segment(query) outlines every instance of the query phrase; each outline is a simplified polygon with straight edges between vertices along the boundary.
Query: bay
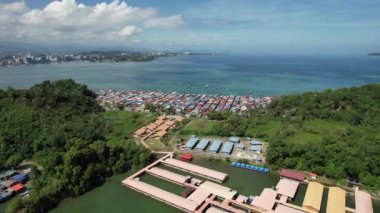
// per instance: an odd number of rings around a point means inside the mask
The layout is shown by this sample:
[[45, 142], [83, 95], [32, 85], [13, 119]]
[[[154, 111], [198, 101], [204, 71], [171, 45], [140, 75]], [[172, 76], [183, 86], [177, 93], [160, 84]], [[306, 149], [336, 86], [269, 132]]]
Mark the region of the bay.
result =
[[373, 57], [313, 56], [244, 56], [228, 55], [224, 56], [182, 56], [161, 58], [154, 61], [146, 62], [104, 63], [75, 62], [71, 63], [38, 65], [27, 65], [0, 67], [0, 88], [12, 87], [17, 88], [27, 88], [44, 80], [54, 80], [70, 78], [87, 85], [93, 90], [106, 89], [125, 90], [129, 89], [138, 90], [151, 90], [172, 91], [194, 93], [215, 93], [243, 95], [249, 93], [256, 95], [269, 96], [297, 93], [308, 91], [321, 91], [329, 88], [333, 89], [343, 87], [357, 86], [380, 81], [380, 58]]

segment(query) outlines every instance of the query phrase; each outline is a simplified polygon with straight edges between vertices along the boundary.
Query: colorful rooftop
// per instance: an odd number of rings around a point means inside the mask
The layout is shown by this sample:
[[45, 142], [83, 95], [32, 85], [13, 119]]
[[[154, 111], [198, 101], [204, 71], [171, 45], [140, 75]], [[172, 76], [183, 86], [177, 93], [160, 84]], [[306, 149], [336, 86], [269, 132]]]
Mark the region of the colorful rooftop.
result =
[[170, 204], [179, 208], [184, 211], [189, 212], [194, 212], [198, 206], [198, 203], [181, 197], [172, 193], [166, 191], [159, 188], [143, 182], [141, 181], [134, 180], [130, 179], [126, 179], [122, 181], [123, 184], [132, 188], [138, 191], [148, 194], [153, 197], [159, 200], [163, 200], [166, 202], [170, 202]]
[[163, 163], [167, 164], [167, 165], [175, 167], [183, 170], [188, 171], [194, 174], [196, 174], [209, 178], [223, 182], [227, 177], [228, 175], [225, 173], [220, 172], [213, 170], [200, 166], [193, 164], [192, 164], [178, 160], [172, 158], [168, 158], [164, 160], [163, 159]]
[[372, 203], [371, 196], [369, 193], [362, 191], [356, 190], [355, 193], [355, 201], [356, 213], [373, 213], [373, 208]]
[[290, 198], [294, 198], [298, 188], [299, 184], [299, 182], [287, 179], [280, 179], [276, 187], [278, 194], [284, 195]]
[[315, 182], [310, 182], [308, 185], [306, 193], [304, 199], [303, 203], [303, 207], [314, 210], [319, 211], [320, 211], [324, 187], [322, 184]]
[[346, 209], [346, 191], [337, 187], [330, 187], [329, 190], [328, 195], [327, 208], [326, 213], [344, 213], [346, 212], [345, 207]]
[[182, 184], [186, 182], [188, 178], [182, 175], [180, 175], [176, 173], [166, 170], [156, 167], [152, 167], [154, 168], [150, 168], [147, 172], [155, 176], [159, 176], [160, 177], [168, 180], [174, 182]]
[[292, 179], [300, 181], [304, 181], [306, 177], [306, 175], [302, 172], [291, 170], [286, 169], [282, 169], [280, 172], [280, 176], [283, 177]]
[[252, 204], [256, 206], [258, 206], [267, 210], [268, 211], [272, 210], [276, 202], [277, 192], [272, 189], [266, 188], [262, 191], [262, 192], [259, 197], [255, 197]]
[[231, 200], [237, 195], [237, 192], [230, 189], [230, 188], [223, 186], [222, 185], [207, 181], [206, 181], [200, 185], [199, 188], [209, 192], [219, 197], [220, 197]]

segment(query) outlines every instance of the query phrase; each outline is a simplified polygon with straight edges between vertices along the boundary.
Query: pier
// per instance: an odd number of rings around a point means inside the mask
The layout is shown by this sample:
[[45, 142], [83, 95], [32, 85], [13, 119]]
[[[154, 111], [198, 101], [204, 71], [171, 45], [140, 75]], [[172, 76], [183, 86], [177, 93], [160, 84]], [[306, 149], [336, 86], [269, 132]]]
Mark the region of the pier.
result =
[[213, 170], [203, 167], [189, 163], [178, 160], [171, 158], [167, 158], [162, 161], [163, 165], [164, 164], [171, 167], [200, 176], [211, 180], [216, 181], [221, 183], [225, 181], [228, 175], [224, 173]]
[[[184, 176], [158, 167], [161, 163], [175, 168], [181, 170], [207, 178], [215, 181], [222, 182], [227, 178], [227, 174], [196, 165], [173, 159], [173, 153], [164, 153], [166, 155], [122, 181], [123, 185], [131, 189], [185, 212], [213, 212], [222, 210], [230, 212], [239, 213], [245, 212], [262, 213], [267, 212], [263, 209], [246, 203], [245, 204], [247, 197], [240, 195], [235, 191], [227, 187], [208, 181], [203, 182], [200, 180], [188, 176]], [[140, 180], [140, 176], [145, 174], [149, 174], [162, 179], [194, 190], [190, 194], [184, 194], [185, 198], [151, 185]]]
[[[295, 205], [287, 202], [294, 198], [299, 186], [300, 182], [293, 177], [280, 179], [275, 188], [265, 188], [262, 192], [260, 196], [245, 196], [230, 188], [210, 181], [204, 181], [194, 178], [190, 175], [182, 175], [158, 166], [162, 164], [188, 173], [197, 175], [213, 181], [222, 183], [228, 176], [227, 174], [193, 164], [174, 159], [174, 154], [170, 152], [167, 153], [160, 153], [165, 155], [164, 156], [122, 181], [123, 185], [133, 190], [185, 212], [203, 213], [206, 212], [224, 212], [241, 213], [245, 212], [260, 213], [316, 213], [320, 211], [322, 197], [324, 186], [316, 182], [309, 182], [305, 197], [302, 206]], [[366, 192], [356, 191], [355, 196], [356, 210], [345, 207], [345, 191], [337, 187], [330, 187], [328, 196], [327, 207], [327, 213], [342, 213], [346, 212], [367, 213], [373, 213], [370, 195]], [[184, 187], [185, 192], [181, 192], [181, 196], [159, 188], [144, 182], [140, 178], [143, 174], [148, 174], [164, 180]]]
[[173, 172], [168, 171], [157, 167], [154, 167], [147, 170], [147, 173], [152, 175], [166, 180], [180, 185], [184, 184], [189, 178], [186, 177]]
[[121, 182], [126, 186], [145, 195], [153, 198], [167, 204], [179, 209], [185, 212], [194, 212], [198, 206], [197, 202], [186, 199], [179, 196], [156, 187], [138, 180], [134, 180], [130, 179], [126, 179]]

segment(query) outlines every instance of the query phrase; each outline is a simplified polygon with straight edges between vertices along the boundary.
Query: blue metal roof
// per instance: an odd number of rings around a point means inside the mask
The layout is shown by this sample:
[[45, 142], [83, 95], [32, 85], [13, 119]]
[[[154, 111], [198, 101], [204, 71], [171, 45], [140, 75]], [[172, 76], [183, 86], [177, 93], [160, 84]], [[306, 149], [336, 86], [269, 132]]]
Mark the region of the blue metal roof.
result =
[[17, 182], [22, 182], [28, 177], [27, 174], [18, 174], [13, 176], [10, 178]]
[[240, 142], [240, 138], [238, 137], [229, 137], [229, 141], [235, 143], [239, 143]]
[[251, 145], [250, 150], [251, 151], [261, 151], [262, 149], [260, 145]]
[[233, 149], [234, 143], [231, 142], [228, 142], [224, 143], [224, 144], [221, 151], [223, 153], [229, 154], [231, 153]]
[[236, 143], [235, 148], [241, 149], [244, 149], [244, 144], [240, 143], [238, 144], [237, 145]]
[[217, 152], [221, 146], [222, 144], [222, 142], [217, 140], [214, 140], [209, 149], [209, 151]]
[[185, 145], [185, 149], [193, 149], [197, 142], [198, 142], [198, 138], [191, 138]]
[[204, 150], [207, 146], [209, 143], [209, 139], [202, 139], [197, 145], [195, 148], [197, 149], [201, 149]]

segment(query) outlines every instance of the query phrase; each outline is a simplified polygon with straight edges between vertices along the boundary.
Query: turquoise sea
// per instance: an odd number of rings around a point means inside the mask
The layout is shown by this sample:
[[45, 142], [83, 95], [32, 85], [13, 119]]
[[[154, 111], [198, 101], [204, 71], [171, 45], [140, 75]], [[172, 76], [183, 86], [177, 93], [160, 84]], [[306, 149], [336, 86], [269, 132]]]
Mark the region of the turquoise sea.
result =
[[200, 93], [244, 94], [251, 93], [262, 96], [273, 95], [279, 95], [309, 91], [319, 91], [329, 88], [336, 88], [362, 85], [373, 82], [380, 82], [380, 57], [354, 56], [269, 56], [245, 56], [228, 55], [224, 56], [182, 56], [162, 58], [149, 62], [99, 63], [78, 62], [57, 64], [0, 67], [0, 88], [12, 87], [17, 88], [26, 88], [44, 80], [53, 80], [67, 78], [72, 78], [81, 83], [87, 84], [91, 89], [113, 89], [120, 90], [133, 89], [144, 90], [151, 89], [155, 90]]

